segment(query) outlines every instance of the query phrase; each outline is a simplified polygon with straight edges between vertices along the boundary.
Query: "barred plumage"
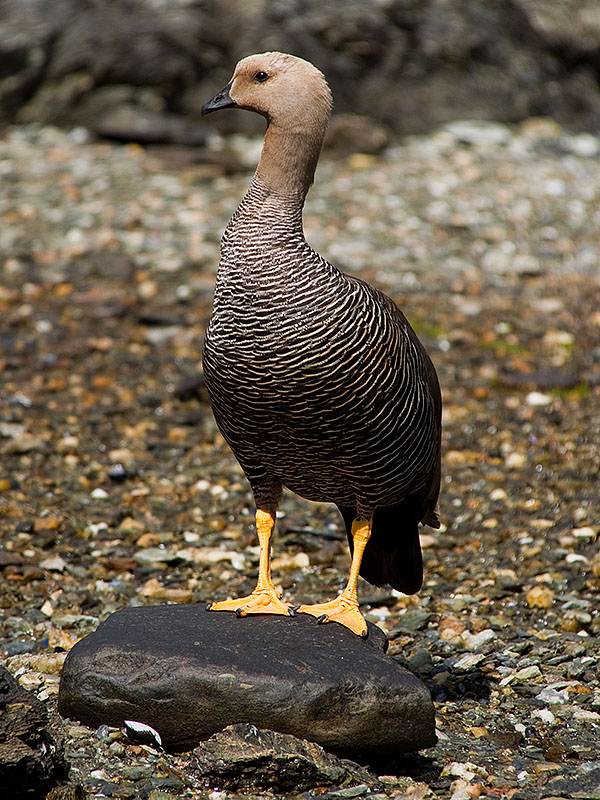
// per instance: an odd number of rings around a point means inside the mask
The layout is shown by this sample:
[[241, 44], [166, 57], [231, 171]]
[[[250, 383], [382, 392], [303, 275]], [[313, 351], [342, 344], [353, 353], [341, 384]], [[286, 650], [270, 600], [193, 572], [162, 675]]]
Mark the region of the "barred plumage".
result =
[[[440, 391], [433, 364], [406, 319], [391, 299], [357, 278], [345, 275], [315, 252], [306, 242], [302, 227], [302, 207], [316, 162], [314, 141], [307, 135], [305, 159], [298, 151], [299, 143], [295, 138], [294, 156], [284, 177], [277, 161], [275, 129], [287, 130], [281, 119], [243, 99], [244, 79], [252, 80], [259, 68], [274, 81], [279, 76], [316, 83], [322, 77], [311, 64], [280, 53], [248, 57], [238, 65], [225, 102], [260, 111], [270, 120], [261, 161], [247, 194], [223, 234], [213, 311], [204, 346], [204, 372], [217, 424], [249, 479], [258, 508], [274, 516], [283, 485], [307, 499], [335, 503], [343, 513], [352, 550], [357, 520], [369, 521], [360, 573], [374, 584], [388, 583], [405, 592], [415, 592], [422, 583], [422, 568], [417, 523], [439, 526], [434, 509], [440, 485]], [[317, 130], [318, 150], [325, 130]], [[329, 107], [322, 109], [326, 124]]]

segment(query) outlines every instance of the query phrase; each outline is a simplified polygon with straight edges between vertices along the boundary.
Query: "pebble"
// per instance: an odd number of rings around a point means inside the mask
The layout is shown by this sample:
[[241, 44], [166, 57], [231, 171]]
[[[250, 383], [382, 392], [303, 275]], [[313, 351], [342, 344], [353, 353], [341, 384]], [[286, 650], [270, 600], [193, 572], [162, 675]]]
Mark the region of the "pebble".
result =
[[180, 556], [174, 551], [159, 547], [150, 547], [138, 551], [133, 554], [135, 561], [143, 565], [154, 565], [160, 563], [168, 563], [176, 561]]
[[352, 798], [361, 796], [367, 794], [370, 788], [365, 784], [359, 784], [355, 786], [328, 792], [327, 795], [331, 797], [346, 798]]
[[65, 569], [67, 565], [63, 558], [59, 556], [55, 556], [43, 560], [39, 563], [40, 568], [51, 571], [61, 572]]
[[552, 398], [550, 395], [540, 392], [534, 392], [527, 393], [526, 401], [530, 406], [537, 407], [542, 407], [550, 405], [552, 402]]
[[505, 464], [508, 469], [520, 469], [524, 467], [527, 462], [527, 456], [523, 453], [513, 451], [507, 455], [505, 460]]
[[184, 548], [176, 551], [175, 557], [200, 565], [207, 565], [216, 564], [225, 561], [229, 562], [234, 569], [239, 570], [243, 570], [246, 566], [247, 562], [244, 553], [239, 551], [231, 551], [219, 548], [203, 547], [195, 547], [193, 548]]
[[453, 665], [453, 670], [456, 672], [467, 672], [475, 667], [485, 659], [485, 655], [479, 654], [468, 654], [458, 659]]
[[466, 647], [470, 649], [477, 650], [481, 648], [490, 642], [495, 640], [497, 636], [494, 630], [487, 628], [473, 635], [467, 631], [463, 632], [461, 637]]
[[597, 530], [589, 526], [584, 526], [584, 527], [572, 529], [571, 534], [577, 538], [586, 539], [590, 539], [595, 540], [598, 534]]
[[548, 687], [543, 689], [540, 693], [536, 695], [536, 699], [544, 703], [555, 704], [563, 704], [569, 701], [568, 693], [565, 690], [561, 691]]
[[555, 599], [555, 594], [550, 588], [544, 585], [539, 585], [531, 588], [526, 595], [527, 604], [532, 608], [550, 609]]
[[573, 714], [573, 719], [577, 721], [589, 723], [596, 723], [600, 722], [600, 714], [594, 711], [590, 711], [585, 709], [576, 709]]
[[511, 137], [510, 129], [504, 124], [495, 122], [471, 120], [448, 122], [443, 128], [453, 135], [458, 141], [472, 145], [483, 149], [494, 148], [507, 144]]
[[553, 713], [548, 709], [536, 709], [532, 711], [532, 718], [538, 718], [547, 724], [555, 724], [556, 719]]

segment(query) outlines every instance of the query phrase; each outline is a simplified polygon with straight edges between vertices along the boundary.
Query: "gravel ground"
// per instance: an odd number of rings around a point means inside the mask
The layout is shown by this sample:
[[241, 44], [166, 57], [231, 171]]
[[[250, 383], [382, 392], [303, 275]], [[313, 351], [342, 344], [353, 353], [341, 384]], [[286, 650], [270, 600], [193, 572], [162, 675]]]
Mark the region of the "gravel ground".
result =
[[[570, 135], [548, 120], [529, 120], [516, 130], [495, 124], [457, 123], [428, 136], [409, 139], [381, 154], [323, 158], [306, 210], [307, 238], [341, 268], [368, 278], [396, 298], [433, 354], [444, 392], [444, 473], [440, 531], [423, 530], [426, 584], [415, 598], [361, 584], [365, 613], [391, 636], [390, 653], [426, 680], [436, 701], [439, 745], [431, 751], [370, 767], [383, 778], [378, 789], [357, 788], [354, 796], [463, 798], [489, 795], [519, 798], [600, 796], [599, 592], [600, 336], [600, 140], [586, 134]], [[252, 589], [257, 567], [252, 501], [246, 482], [214, 425], [199, 375], [199, 352], [211, 300], [221, 230], [246, 187], [259, 142], [215, 139], [209, 155], [88, 142], [84, 132], [20, 126], [0, 138], [0, 419], [1, 641], [5, 666], [49, 706], [54, 732], [64, 739], [72, 786], [83, 785], [85, 797], [197, 798], [212, 791], [193, 782], [187, 755], [168, 755], [128, 742], [119, 730], [90, 730], [59, 718], [55, 711], [60, 668], [67, 649], [113, 611], [128, 605], [205, 601]], [[343, 586], [349, 560], [335, 509], [285, 496], [272, 566], [287, 598], [307, 602], [332, 596]], [[213, 792], [211, 800], [224, 800], [233, 793]], [[259, 789], [244, 796], [272, 797]]]

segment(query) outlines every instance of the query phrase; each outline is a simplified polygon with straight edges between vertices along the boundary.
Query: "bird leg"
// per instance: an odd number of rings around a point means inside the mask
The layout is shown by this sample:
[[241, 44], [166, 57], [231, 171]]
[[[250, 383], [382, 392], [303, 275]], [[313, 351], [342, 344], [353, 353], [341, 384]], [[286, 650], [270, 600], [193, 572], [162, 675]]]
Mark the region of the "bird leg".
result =
[[300, 613], [306, 613], [315, 616], [319, 623], [335, 621], [343, 625], [361, 637], [366, 638], [367, 634], [367, 624], [359, 609], [357, 590], [357, 584], [360, 567], [365, 548], [370, 537], [372, 520], [357, 520], [353, 522], [351, 530], [354, 546], [349, 578], [344, 591], [335, 599], [325, 603], [310, 605], [302, 605], [296, 609]]
[[208, 605], [208, 610], [215, 611], [235, 611], [239, 617], [249, 614], [277, 614], [288, 615], [290, 611], [290, 606], [281, 602], [279, 593], [272, 582], [270, 574], [271, 554], [271, 538], [275, 522], [275, 514], [257, 508], [255, 518], [260, 548], [258, 581], [255, 589], [250, 595], [240, 598], [216, 602]]

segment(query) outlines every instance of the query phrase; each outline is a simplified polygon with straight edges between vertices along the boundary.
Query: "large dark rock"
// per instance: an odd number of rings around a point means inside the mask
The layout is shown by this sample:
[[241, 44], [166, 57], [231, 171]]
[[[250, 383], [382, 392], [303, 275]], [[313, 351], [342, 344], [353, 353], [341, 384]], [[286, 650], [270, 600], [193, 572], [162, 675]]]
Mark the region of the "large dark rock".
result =
[[32, 694], [20, 686], [10, 673], [0, 666], [0, 784], [2, 796], [13, 799], [42, 797], [59, 780], [64, 777], [66, 769], [62, 744], [56, 742], [47, 729], [48, 717], [44, 705]]
[[[600, 5], [594, 0], [390, 0], [384, 3], [345, 0], [325, 4], [322, 0], [172, 0], [168, 4], [147, 0], [51, 0], [0, 0], [0, 123], [12, 120], [78, 125], [123, 138], [163, 136], [166, 141], [197, 143], [198, 134], [173, 119], [174, 114], [198, 121], [201, 105], [229, 79], [234, 63], [245, 54], [272, 49], [286, 50], [313, 61], [326, 73], [332, 85], [338, 112], [357, 112], [378, 119], [400, 133], [423, 131], [451, 120], [463, 118], [517, 121], [530, 116], [549, 115], [574, 128], [600, 130]], [[252, 119], [251, 115], [237, 115], [235, 129]], [[142, 125], [131, 121], [137, 110], [143, 117]], [[231, 123], [223, 114], [216, 123], [224, 127]]]
[[385, 635], [374, 626], [369, 626], [369, 639], [362, 640], [338, 624], [319, 625], [310, 617], [251, 616], [238, 619], [234, 614], [209, 612], [197, 604], [125, 609], [110, 616], [96, 631], [77, 643], [68, 655], [63, 668], [59, 697], [59, 713], [94, 727], [101, 724], [120, 725], [127, 719], [146, 723], [158, 731], [167, 749], [185, 750], [231, 724], [244, 722], [316, 742], [329, 750], [345, 755], [363, 756], [392, 755], [435, 745], [434, 711], [429, 692], [421, 681], [384, 653]]
[[377, 778], [354, 762], [334, 756], [316, 744], [293, 736], [260, 729], [246, 723], [231, 726], [213, 735], [194, 750], [189, 769], [210, 785], [225, 789], [254, 788], [258, 786], [268, 788], [275, 792], [304, 791], [315, 787], [336, 785], [342, 787], [359, 784], [372, 785], [377, 783]]

